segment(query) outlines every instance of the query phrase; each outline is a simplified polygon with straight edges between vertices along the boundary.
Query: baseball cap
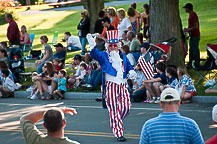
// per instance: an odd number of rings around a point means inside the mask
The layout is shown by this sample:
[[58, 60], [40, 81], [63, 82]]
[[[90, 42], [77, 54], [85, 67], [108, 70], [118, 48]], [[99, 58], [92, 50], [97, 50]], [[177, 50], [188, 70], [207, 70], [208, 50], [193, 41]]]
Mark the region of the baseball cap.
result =
[[139, 46], [142, 48], [143, 47], [147, 49], [149, 49], [150, 45], [148, 42], [145, 42]]
[[78, 54], [74, 56], [74, 60], [78, 60], [77, 59], [81, 61], [82, 59], [81, 55]]
[[190, 3], [186, 3], [184, 7], [183, 8], [193, 9], [193, 5]]
[[172, 88], [166, 88], [161, 94], [161, 96], [160, 101], [164, 102], [179, 101], [180, 100], [180, 96], [177, 90]]
[[60, 43], [58, 43], [53, 46], [55, 47], [62, 47], [63, 49], [63, 45]]

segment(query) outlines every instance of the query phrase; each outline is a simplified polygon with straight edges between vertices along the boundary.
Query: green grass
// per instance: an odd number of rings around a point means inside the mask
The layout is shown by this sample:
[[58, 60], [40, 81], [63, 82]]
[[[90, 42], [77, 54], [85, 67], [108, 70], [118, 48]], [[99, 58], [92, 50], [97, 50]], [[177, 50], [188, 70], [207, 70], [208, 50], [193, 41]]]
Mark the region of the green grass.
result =
[[[56, 12], [37, 15], [25, 16], [19, 16], [18, 24], [20, 28], [21, 25], [26, 25], [29, 33], [35, 33], [36, 35], [33, 46], [34, 49], [41, 49], [41, 46], [39, 38], [42, 35], [47, 35], [49, 39], [49, 42], [51, 42], [53, 37], [53, 33], [57, 31], [59, 32], [58, 41], [60, 43], [64, 35], [64, 32], [69, 31], [74, 35], [78, 34], [77, 25], [80, 20], [80, 10], [76, 11], [56, 11]], [[217, 24], [217, 16], [216, 18], [217, 8], [216, 10], [217, 0], [180, 0], [179, 6], [180, 8], [180, 14], [183, 24], [183, 28], [187, 26], [188, 15], [182, 7], [185, 3], [189, 2], [193, 3], [194, 7], [194, 11], [198, 14], [200, 23], [201, 38], [200, 43], [201, 57], [206, 58], [206, 47], [207, 43], [217, 44], [217, 30], [216, 32]], [[8, 23], [0, 26], [0, 41], [3, 41], [7, 40], [6, 35]], [[76, 54], [80, 52], [68, 52], [66, 62], [68, 64], [72, 63], [72, 57]], [[204, 95], [204, 89], [202, 81], [197, 88], [199, 95]], [[189, 71], [195, 82], [199, 78], [195, 71]], [[121, 8], [128, 9], [130, 4], [126, 4], [128, 5], [114, 6], [116, 9]], [[137, 11], [142, 12], [142, 5], [145, 3], [137, 3]], [[43, 8], [41, 9], [49, 8], [46, 6], [36, 6], [31, 9], [38, 9]], [[28, 68], [27, 71], [35, 70], [34, 66], [33, 68]], [[66, 68], [69, 74], [71, 72], [71, 68]], [[22, 11], [26, 9], [20, 9], [17, 11]], [[64, 42], [63, 45], [67, 45]]]

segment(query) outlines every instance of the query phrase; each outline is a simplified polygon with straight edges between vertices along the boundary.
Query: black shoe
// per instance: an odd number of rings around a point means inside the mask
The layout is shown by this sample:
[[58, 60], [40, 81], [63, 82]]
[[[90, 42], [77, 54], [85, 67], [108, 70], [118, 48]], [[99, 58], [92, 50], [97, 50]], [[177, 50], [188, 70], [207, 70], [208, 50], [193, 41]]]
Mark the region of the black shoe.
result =
[[127, 140], [124, 136], [120, 136], [122, 137], [117, 138], [118, 143], [119, 142], [123, 142]]

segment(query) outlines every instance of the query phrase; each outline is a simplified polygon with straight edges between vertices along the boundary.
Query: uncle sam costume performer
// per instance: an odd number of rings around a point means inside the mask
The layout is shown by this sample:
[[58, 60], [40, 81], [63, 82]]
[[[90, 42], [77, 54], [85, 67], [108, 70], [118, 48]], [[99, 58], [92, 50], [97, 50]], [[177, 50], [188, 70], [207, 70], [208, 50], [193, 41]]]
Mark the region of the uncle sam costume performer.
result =
[[129, 79], [133, 79], [137, 76], [132, 66], [124, 53], [122, 53], [118, 50], [118, 46], [120, 49], [120, 43], [118, 43], [118, 33], [117, 29], [112, 31], [108, 31], [107, 33], [108, 43], [106, 43], [107, 51], [105, 52], [99, 52], [97, 48], [95, 46], [95, 39], [89, 34], [87, 35], [87, 39], [89, 43], [90, 47], [90, 54], [92, 58], [98, 61], [102, 68], [102, 69], [104, 76], [105, 84], [104, 88], [106, 105], [107, 106], [110, 118], [110, 123], [112, 131], [117, 140], [121, 142], [126, 141], [126, 139], [123, 135], [123, 122], [122, 120], [129, 114], [131, 106], [130, 100], [130, 96], [127, 87], [127, 76]]

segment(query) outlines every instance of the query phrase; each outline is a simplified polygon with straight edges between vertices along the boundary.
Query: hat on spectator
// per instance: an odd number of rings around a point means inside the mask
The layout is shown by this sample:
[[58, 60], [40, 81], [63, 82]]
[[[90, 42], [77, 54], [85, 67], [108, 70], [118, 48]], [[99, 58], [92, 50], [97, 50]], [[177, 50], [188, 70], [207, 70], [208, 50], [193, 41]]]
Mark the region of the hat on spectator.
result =
[[81, 62], [82, 58], [81, 55], [78, 54], [74, 56], [74, 60], [80, 60]]
[[179, 101], [180, 100], [180, 96], [177, 90], [172, 88], [166, 88], [161, 94], [161, 96], [160, 101], [165, 102]]
[[209, 128], [217, 128], [217, 104], [213, 107], [212, 112], [212, 117], [213, 123], [216, 123], [214, 124], [209, 126]]
[[142, 48], [143, 47], [147, 49], [151, 46], [150, 45], [148, 42], [145, 42], [139, 46]]
[[186, 5], [182, 8], [187, 8], [192, 10], [193, 9], [193, 5], [190, 3], [186, 3]]
[[60, 43], [58, 43], [53, 46], [55, 47], [59, 47], [63, 48], [63, 45]]

